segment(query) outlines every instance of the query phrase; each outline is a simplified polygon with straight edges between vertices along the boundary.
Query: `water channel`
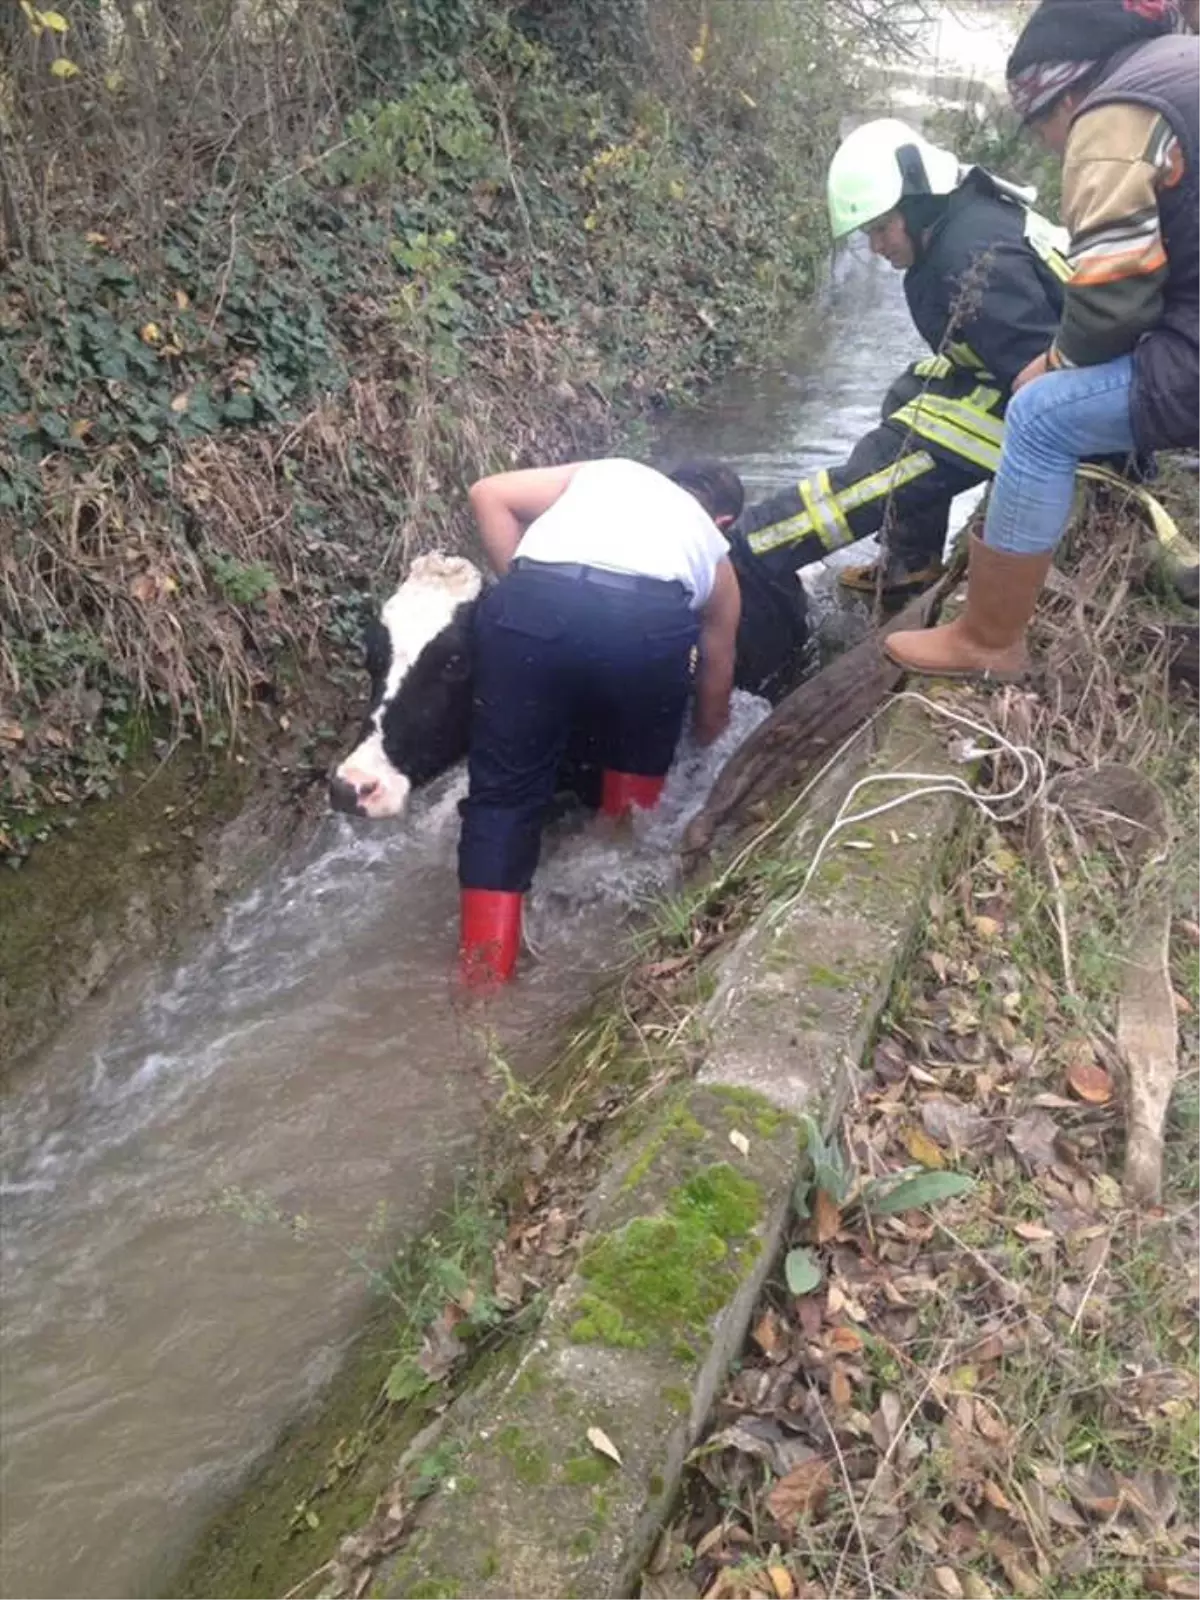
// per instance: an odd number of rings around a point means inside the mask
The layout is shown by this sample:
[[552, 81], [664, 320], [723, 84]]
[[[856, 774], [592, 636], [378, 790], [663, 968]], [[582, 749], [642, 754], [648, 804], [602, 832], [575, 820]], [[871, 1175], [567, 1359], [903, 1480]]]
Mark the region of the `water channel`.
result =
[[[477, 1017], [460, 1009], [450, 977], [457, 902], [452, 853], [464, 776], [455, 772], [429, 790], [398, 825], [328, 818], [296, 856], [238, 903], [182, 962], [129, 981], [77, 1015], [55, 1042], [8, 1087], [0, 1140], [4, 1226], [0, 1246], [1, 1592], [11, 1596], [154, 1594], [212, 1508], [329, 1380], [363, 1316], [368, 1284], [352, 1257], [383, 1229], [393, 1236], [420, 1228], [466, 1166], [492, 1091]], [[918, 352], [897, 275], [856, 248], [840, 257], [826, 290], [765, 369], [732, 375], [704, 408], [669, 420], [659, 440], [665, 454], [717, 453], [739, 467], [753, 496], [841, 458], [875, 416], [887, 379]], [[592, 987], [640, 903], [670, 883], [678, 838], [722, 762], [767, 709], [741, 696], [731, 730], [713, 752], [683, 751], [658, 814], [640, 822], [632, 842], [569, 826], [552, 839], [530, 903], [530, 928], [539, 957], [488, 1014], [500, 1050], [530, 1067]], [[807, 575], [834, 640], [848, 630], [827, 572]], [[270, 1217], [304, 1218], [299, 1231]]]

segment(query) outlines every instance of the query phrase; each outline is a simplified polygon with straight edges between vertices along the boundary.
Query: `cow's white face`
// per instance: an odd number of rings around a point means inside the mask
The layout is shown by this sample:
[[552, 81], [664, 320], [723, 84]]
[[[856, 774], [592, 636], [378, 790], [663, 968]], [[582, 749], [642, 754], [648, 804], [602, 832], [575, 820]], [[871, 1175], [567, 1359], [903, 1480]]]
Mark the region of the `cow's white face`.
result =
[[469, 694], [469, 609], [483, 588], [480, 570], [464, 558], [433, 553], [416, 558], [407, 576], [386, 603], [368, 641], [368, 663], [372, 678], [372, 705], [360, 744], [337, 768], [329, 787], [334, 808], [375, 819], [399, 816], [404, 811], [412, 787], [444, 770], [463, 754]]

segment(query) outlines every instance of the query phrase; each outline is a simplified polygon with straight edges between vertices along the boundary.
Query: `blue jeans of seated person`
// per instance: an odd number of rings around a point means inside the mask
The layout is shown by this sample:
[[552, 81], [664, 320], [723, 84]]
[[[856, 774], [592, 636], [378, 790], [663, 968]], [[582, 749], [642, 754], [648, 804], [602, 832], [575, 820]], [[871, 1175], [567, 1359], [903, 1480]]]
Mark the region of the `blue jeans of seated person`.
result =
[[652, 777], [666, 775], [680, 736], [691, 690], [699, 622], [681, 585], [649, 584], [636, 591], [617, 590], [533, 566], [514, 569], [481, 598], [474, 621], [473, 656], [474, 693], [468, 761], [469, 791], [462, 807], [458, 878], [462, 887], [525, 893], [539, 860], [542, 827], [564, 751], [586, 748], [602, 767]]
[[1055, 548], [1070, 517], [1077, 465], [1082, 458], [1135, 451], [1130, 406], [1134, 362], [1129, 355], [1099, 365], [1052, 371], [1026, 385], [1011, 399], [1006, 416], [1001, 460], [988, 503], [983, 539], [988, 546], [1012, 554], [1036, 554]]

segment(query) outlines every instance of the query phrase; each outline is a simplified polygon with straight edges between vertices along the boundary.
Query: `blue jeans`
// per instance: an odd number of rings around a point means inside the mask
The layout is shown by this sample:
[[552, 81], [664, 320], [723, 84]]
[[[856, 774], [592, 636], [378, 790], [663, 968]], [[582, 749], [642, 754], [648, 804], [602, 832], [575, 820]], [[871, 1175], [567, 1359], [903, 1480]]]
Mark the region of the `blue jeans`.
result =
[[1055, 548], [1070, 518], [1077, 463], [1085, 457], [1134, 452], [1135, 447], [1130, 409], [1133, 362], [1129, 355], [1098, 365], [1050, 372], [1026, 385], [1011, 400], [1006, 415], [1001, 461], [990, 496], [983, 536], [985, 544], [1011, 554], [1035, 554]]

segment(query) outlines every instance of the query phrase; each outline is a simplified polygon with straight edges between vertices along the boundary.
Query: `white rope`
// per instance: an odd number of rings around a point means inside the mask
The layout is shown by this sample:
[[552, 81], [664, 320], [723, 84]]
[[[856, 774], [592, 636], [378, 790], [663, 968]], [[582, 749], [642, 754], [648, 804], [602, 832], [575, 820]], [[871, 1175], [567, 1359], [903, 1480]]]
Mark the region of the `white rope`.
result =
[[[800, 888], [768, 913], [767, 926], [776, 924], [806, 893], [833, 839], [846, 828], [874, 819], [912, 801], [937, 794], [949, 794], [969, 801], [996, 823], [1011, 822], [1026, 813], [1045, 793], [1047, 777], [1043, 756], [1030, 746], [1015, 744], [990, 723], [949, 708], [911, 689], [898, 692], [846, 741], [823, 768], [814, 783], [838, 760], [861, 733], [898, 700], [913, 700], [932, 712], [994, 743], [985, 745], [969, 742], [962, 751], [965, 761], [1005, 752], [1014, 758], [1020, 771], [1017, 780], [1007, 791], [985, 796], [964, 779], [954, 774], [895, 771], [869, 774], [856, 782], [845, 796], [834, 819], [818, 845]], [[849, 810], [859, 793], [874, 784], [912, 783], [918, 787], [861, 811]]]

